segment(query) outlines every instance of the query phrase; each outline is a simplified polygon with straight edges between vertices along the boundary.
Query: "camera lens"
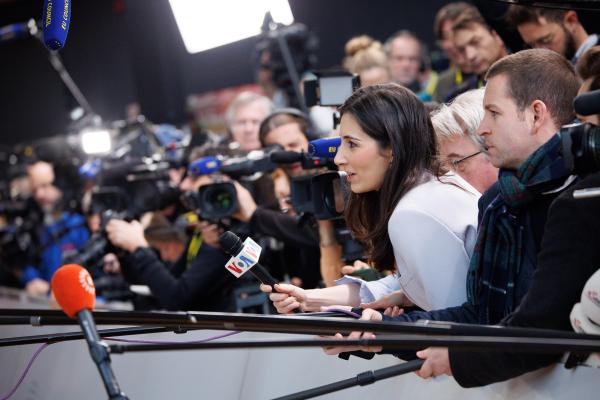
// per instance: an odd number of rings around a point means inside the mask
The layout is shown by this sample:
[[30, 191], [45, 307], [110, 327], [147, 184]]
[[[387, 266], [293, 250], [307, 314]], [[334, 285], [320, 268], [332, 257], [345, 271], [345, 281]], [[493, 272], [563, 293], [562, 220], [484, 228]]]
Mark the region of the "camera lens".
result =
[[231, 206], [233, 202], [231, 195], [227, 192], [213, 192], [211, 200], [210, 198], [210, 203], [213, 204], [216, 209], [220, 211], [228, 210]]

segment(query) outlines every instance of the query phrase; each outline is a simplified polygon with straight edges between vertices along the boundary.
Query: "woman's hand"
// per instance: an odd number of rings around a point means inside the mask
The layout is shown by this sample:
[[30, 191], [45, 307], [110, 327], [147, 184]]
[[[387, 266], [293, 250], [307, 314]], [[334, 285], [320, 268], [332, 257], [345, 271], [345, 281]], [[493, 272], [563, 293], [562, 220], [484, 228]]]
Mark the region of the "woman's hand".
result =
[[376, 309], [383, 309], [385, 310], [384, 314], [388, 316], [394, 317], [400, 315], [403, 311], [402, 307], [412, 306], [413, 304], [406, 296], [402, 290], [398, 290], [387, 295], [373, 302], [360, 304], [360, 307], [367, 309], [367, 308]]
[[273, 292], [272, 287], [268, 285], [261, 284], [260, 288], [264, 292], [269, 294], [269, 298], [279, 313], [284, 314], [292, 313], [293, 310], [299, 308], [302, 310], [306, 310], [306, 301], [307, 299], [305, 290], [296, 286], [288, 284], [278, 284], [274, 285], [275, 292]]
[[[336, 355], [340, 353], [346, 352], [359, 351], [357, 350], [368, 352], [380, 352], [383, 348], [380, 346], [332, 346], [330, 347], [323, 347], [324, 352], [329, 355]], [[381, 321], [383, 318], [380, 312], [370, 309], [364, 309], [360, 320], [367, 321]], [[377, 336], [370, 332], [351, 332], [351, 334], [345, 338], [349, 340], [366, 339], [373, 339]], [[319, 337], [325, 339], [344, 339], [343, 335], [337, 333], [334, 337]]]

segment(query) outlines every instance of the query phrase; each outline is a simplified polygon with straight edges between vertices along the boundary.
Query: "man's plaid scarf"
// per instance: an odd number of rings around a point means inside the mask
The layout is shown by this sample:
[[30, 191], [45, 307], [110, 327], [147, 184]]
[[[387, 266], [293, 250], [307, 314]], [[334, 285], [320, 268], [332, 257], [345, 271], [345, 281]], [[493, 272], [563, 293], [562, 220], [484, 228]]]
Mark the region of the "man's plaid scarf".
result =
[[516, 170], [500, 170], [498, 179], [501, 193], [488, 205], [480, 222], [478, 235], [470, 265], [467, 280], [467, 293], [470, 304], [479, 304], [482, 323], [494, 325], [515, 308], [515, 281], [519, 274], [524, 254], [525, 229], [530, 229], [527, 213], [522, 208], [535, 200], [538, 196], [562, 183], [569, 174], [565, 167], [561, 152], [563, 144], [558, 133], [537, 150]]

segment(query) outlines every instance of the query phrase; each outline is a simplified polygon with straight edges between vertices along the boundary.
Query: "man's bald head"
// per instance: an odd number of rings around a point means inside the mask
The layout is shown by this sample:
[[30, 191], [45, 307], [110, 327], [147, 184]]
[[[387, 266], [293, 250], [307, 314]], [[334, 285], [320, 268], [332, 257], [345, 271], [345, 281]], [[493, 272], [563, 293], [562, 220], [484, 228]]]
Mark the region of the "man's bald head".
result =
[[28, 175], [34, 200], [45, 211], [52, 211], [60, 199], [62, 194], [58, 188], [54, 185], [55, 176], [53, 166], [46, 162], [40, 161], [31, 165], [28, 169]]

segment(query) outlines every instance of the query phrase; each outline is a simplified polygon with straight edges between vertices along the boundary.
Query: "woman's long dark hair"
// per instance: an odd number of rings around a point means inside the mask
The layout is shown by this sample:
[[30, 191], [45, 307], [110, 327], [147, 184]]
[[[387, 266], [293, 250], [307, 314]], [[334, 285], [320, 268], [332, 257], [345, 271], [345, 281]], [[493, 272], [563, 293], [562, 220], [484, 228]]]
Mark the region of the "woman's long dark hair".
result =
[[365, 133], [377, 141], [381, 150], [391, 148], [393, 157], [389, 168], [386, 173], [380, 190], [350, 195], [345, 214], [347, 224], [355, 237], [366, 245], [369, 258], [378, 270], [395, 270], [395, 259], [388, 233], [388, 222], [399, 200], [411, 189], [420, 183], [424, 173], [428, 171], [437, 177], [442, 171], [436, 160], [436, 139], [429, 115], [421, 101], [409, 90], [395, 84], [385, 84], [365, 87], [358, 90], [340, 107], [340, 115], [349, 114], [354, 118]]

